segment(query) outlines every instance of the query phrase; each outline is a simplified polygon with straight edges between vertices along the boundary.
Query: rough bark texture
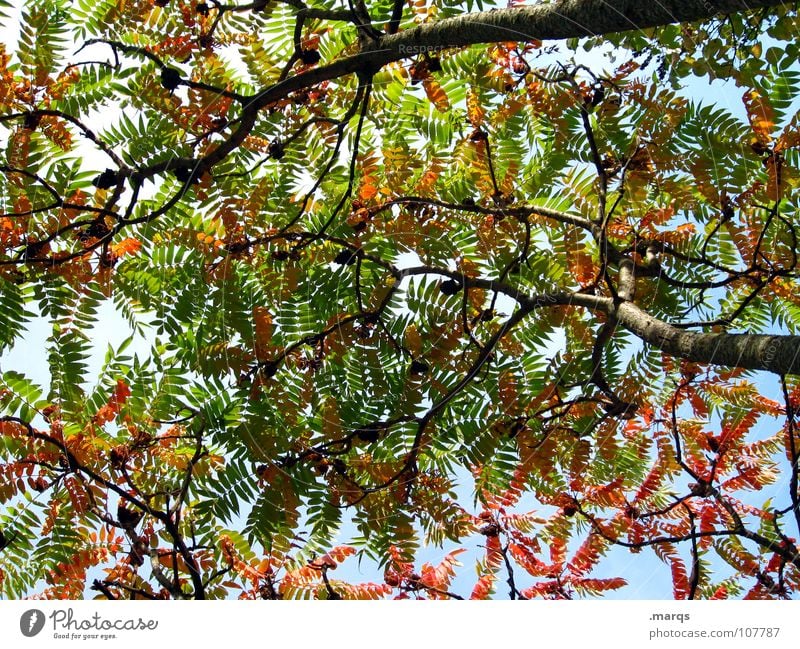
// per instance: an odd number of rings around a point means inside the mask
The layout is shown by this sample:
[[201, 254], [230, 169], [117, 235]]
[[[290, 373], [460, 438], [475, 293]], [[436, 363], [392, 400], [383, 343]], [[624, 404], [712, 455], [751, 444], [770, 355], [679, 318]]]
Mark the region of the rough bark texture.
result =
[[386, 35], [367, 45], [359, 53], [290, 77], [263, 90], [246, 103], [241, 125], [231, 137], [206, 158], [209, 166], [221, 160], [240, 144], [253, 125], [257, 112], [292, 92], [355, 73], [372, 73], [392, 62], [416, 56], [422, 52], [506, 40], [553, 40], [618, 32], [707, 19], [719, 14], [796, 4], [777, 0], [660, 0], [654, 3], [643, 0], [562, 0], [556, 3], [467, 14], [423, 25], [394, 34]]
[[653, 317], [631, 302], [624, 301], [616, 305], [612, 298], [580, 294], [556, 294], [540, 304], [567, 304], [583, 307], [615, 317], [619, 325], [630, 331], [645, 342], [674, 357], [692, 362], [773, 372], [780, 375], [789, 374], [800, 375], [800, 336], [759, 334], [700, 333], [678, 328]]
[[619, 305], [616, 310], [619, 323], [646, 342], [675, 357], [695, 362], [768, 371], [780, 374], [800, 374], [800, 337], [783, 335], [743, 334], [711, 334], [692, 332], [676, 328], [649, 315], [633, 304], [625, 302]]
[[556, 3], [467, 14], [426, 24], [394, 34], [384, 36], [365, 46], [360, 53], [291, 77], [266, 89], [252, 100], [249, 108], [257, 110], [291, 92], [342, 76], [359, 72], [373, 72], [392, 62], [416, 56], [422, 52], [489, 42], [538, 39], [543, 41], [598, 35], [707, 19], [719, 14], [796, 4], [777, 0], [661, 0], [657, 2], [642, 0], [564, 0]]
[[385, 56], [402, 55], [421, 48], [440, 48], [501, 41], [548, 40], [590, 36], [654, 27], [672, 23], [697, 21], [719, 15], [751, 9], [774, 7], [790, 4], [780, 0], [664, 0], [650, 2], [643, 0], [562, 0], [555, 3], [469, 14], [435, 22], [382, 38], [372, 48]]

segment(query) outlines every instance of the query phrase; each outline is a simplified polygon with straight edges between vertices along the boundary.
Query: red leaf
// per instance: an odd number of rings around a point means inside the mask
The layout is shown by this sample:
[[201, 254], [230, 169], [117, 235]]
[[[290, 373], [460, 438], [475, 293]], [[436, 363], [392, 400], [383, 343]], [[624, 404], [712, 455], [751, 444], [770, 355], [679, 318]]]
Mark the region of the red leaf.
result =
[[112, 398], [115, 404], [119, 407], [123, 405], [131, 394], [131, 391], [128, 385], [121, 379], [119, 379], [116, 384], [114, 394]]
[[658, 490], [664, 477], [664, 469], [661, 463], [657, 462], [651, 469], [640, 486], [633, 500], [634, 503], [639, 502], [646, 499]]
[[550, 545], [550, 558], [553, 566], [557, 572], [561, 571], [566, 560], [566, 540], [559, 538], [555, 538]]
[[654, 550], [661, 560], [670, 565], [673, 583], [673, 593], [674, 599], [679, 600], [686, 599], [690, 591], [690, 587], [685, 566], [683, 561], [672, 544], [666, 543], [654, 546]]
[[[434, 567], [429, 564], [425, 564], [421, 571], [421, 582], [426, 586], [445, 591], [449, 589], [450, 583], [455, 574], [455, 566], [460, 565], [456, 558], [460, 554], [466, 551], [465, 547], [449, 552], [437, 567]], [[431, 593], [433, 597], [437, 593]], [[442, 598], [448, 598], [443, 595]]]
[[486, 538], [486, 560], [487, 566], [491, 569], [495, 569], [499, 567], [503, 561], [502, 556], [500, 540], [498, 536], [490, 536]]
[[602, 485], [597, 487], [590, 487], [586, 489], [585, 496], [585, 500], [590, 503], [608, 507], [618, 506], [624, 503], [624, 499], [620, 488], [624, 480], [623, 476], [619, 476], [606, 485]]
[[473, 590], [470, 596], [470, 599], [479, 600], [487, 599], [492, 591], [495, 580], [494, 574], [488, 574], [480, 577]]
[[750, 410], [743, 416], [734, 423], [727, 423], [723, 424], [722, 430], [719, 441], [720, 445], [720, 453], [723, 453], [739, 443], [756, 422], [760, 414], [757, 410]]
[[617, 577], [613, 578], [591, 578], [572, 580], [571, 583], [576, 590], [584, 590], [589, 593], [593, 594], [621, 588], [627, 585], [627, 582], [624, 578]]
[[587, 573], [598, 563], [607, 542], [597, 534], [590, 533], [584, 542], [575, 554], [568, 566], [569, 571], [575, 576], [579, 576]]
[[697, 417], [705, 418], [709, 415], [709, 410], [707, 404], [697, 392], [691, 387], [687, 387], [686, 392], [693, 409], [694, 413]]
[[350, 546], [343, 545], [339, 546], [336, 546], [327, 553], [310, 562], [310, 565], [315, 568], [325, 568], [334, 569], [347, 557], [356, 553], [356, 549]]
[[551, 571], [551, 567], [547, 564], [537, 558], [529, 549], [512, 542], [509, 546], [509, 552], [516, 562], [530, 574], [538, 577], [548, 575]]

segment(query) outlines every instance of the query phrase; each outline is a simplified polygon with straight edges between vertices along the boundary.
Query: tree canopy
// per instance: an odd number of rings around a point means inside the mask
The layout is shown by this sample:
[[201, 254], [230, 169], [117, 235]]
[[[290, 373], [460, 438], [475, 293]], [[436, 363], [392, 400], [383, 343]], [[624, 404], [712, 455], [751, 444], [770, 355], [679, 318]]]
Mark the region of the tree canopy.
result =
[[[800, 421], [800, 292], [798, 288], [798, 21], [796, 4], [770, 0], [544, 0], [498, 6], [479, 0], [207, 0], [0, 0], [0, 10], [19, 27], [0, 52], [0, 352], [0, 594], [54, 598], [566, 598], [604, 595], [631, 582], [607, 559], [620, 551], [654, 556], [664, 564], [665, 592], [677, 598], [791, 598], [800, 588]], [[98, 365], [89, 359], [111, 322], [131, 334]], [[376, 565], [372, 581], [356, 583], [339, 564], [361, 560]], [[47, 375], [8, 362], [23, 346], [28, 359], [46, 359]], [[47, 341], [33, 345], [25, 329], [46, 322]]]

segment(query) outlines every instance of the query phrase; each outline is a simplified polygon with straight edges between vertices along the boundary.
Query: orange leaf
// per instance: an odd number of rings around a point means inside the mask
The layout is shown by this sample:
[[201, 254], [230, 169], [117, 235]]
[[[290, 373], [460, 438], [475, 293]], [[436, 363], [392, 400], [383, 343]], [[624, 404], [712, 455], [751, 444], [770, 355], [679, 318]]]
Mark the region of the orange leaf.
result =
[[503, 371], [500, 376], [498, 382], [500, 400], [505, 414], [517, 414], [521, 408], [518, 400], [517, 381], [513, 371]]
[[658, 490], [665, 476], [665, 468], [659, 460], [651, 469], [642, 483], [633, 499], [634, 504], [635, 503], [646, 499]]
[[486, 540], [486, 564], [491, 569], [497, 569], [503, 561], [500, 540], [498, 536], [489, 536]]
[[126, 238], [111, 246], [111, 251], [114, 257], [119, 258], [127, 254], [136, 254], [140, 249], [142, 244], [138, 239], [132, 238]]
[[709, 411], [708, 406], [704, 400], [692, 387], [688, 387], [686, 390], [688, 397], [693, 409], [695, 416], [702, 418], [708, 417]]
[[572, 560], [568, 566], [569, 571], [574, 575], [579, 576], [588, 572], [596, 565], [599, 560], [607, 542], [598, 534], [590, 533], [582, 545], [576, 552]]
[[755, 90], [749, 90], [744, 94], [743, 99], [752, 130], [758, 142], [763, 145], [766, 145], [772, 141], [772, 132], [775, 127], [775, 118], [774, 111], [768, 100]]
[[107, 404], [101, 407], [97, 412], [93, 418], [93, 422], [98, 425], [101, 426], [113, 420], [116, 414], [112, 407]]
[[340, 545], [342, 546], [337, 546], [321, 557], [314, 560], [310, 563], [311, 566], [318, 569], [325, 568], [334, 569], [347, 557], [355, 554], [356, 550], [352, 546]]
[[378, 190], [375, 184], [375, 178], [371, 177], [365, 177], [359, 192], [359, 198], [365, 201], [369, 200], [376, 196], [378, 192]]
[[[455, 557], [467, 550], [464, 548], [460, 548], [448, 553], [437, 567], [434, 567], [429, 564], [425, 564], [421, 571], [421, 582], [426, 586], [445, 591], [449, 588], [451, 580], [455, 575], [455, 567], [460, 565]], [[431, 595], [433, 597], [437, 594], [432, 592]], [[446, 594], [440, 597], [447, 598]]]
[[669, 543], [653, 546], [654, 551], [660, 559], [670, 565], [673, 582], [673, 595], [676, 600], [684, 599], [688, 596], [690, 589], [689, 582], [685, 565], [674, 546]]
[[485, 117], [485, 114], [480, 102], [478, 94], [474, 89], [470, 88], [467, 92], [466, 102], [467, 108], [467, 117], [471, 124], [476, 128], [480, 127], [484, 121]]
[[752, 427], [760, 416], [759, 412], [755, 410], [749, 410], [740, 418], [734, 422], [723, 422], [722, 430], [719, 441], [721, 453], [729, 450], [732, 446], [737, 445]]
[[509, 544], [509, 551], [517, 563], [524, 568], [527, 572], [533, 576], [545, 576], [551, 572], [551, 566], [538, 559], [528, 548], [516, 543]]
[[100, 426], [114, 420], [119, 413], [120, 409], [131, 393], [129, 386], [120, 378], [115, 385], [114, 392], [107, 403], [100, 408], [92, 419], [93, 423]]
[[450, 105], [447, 95], [439, 84], [434, 78], [429, 76], [423, 80], [423, 86], [428, 97], [428, 98], [440, 112], [448, 112]]
[[112, 398], [114, 402], [118, 407], [124, 404], [127, 399], [131, 394], [131, 390], [124, 380], [118, 379], [115, 387], [114, 394]]
[[258, 306], [253, 309], [253, 315], [255, 339], [255, 344], [258, 349], [270, 346], [273, 330], [273, 324], [272, 317], [268, 310], [262, 306]]
[[623, 476], [619, 476], [607, 484], [599, 486], [590, 487], [586, 489], [585, 497], [585, 501], [607, 507], [622, 505], [624, 500], [620, 490], [624, 480]]

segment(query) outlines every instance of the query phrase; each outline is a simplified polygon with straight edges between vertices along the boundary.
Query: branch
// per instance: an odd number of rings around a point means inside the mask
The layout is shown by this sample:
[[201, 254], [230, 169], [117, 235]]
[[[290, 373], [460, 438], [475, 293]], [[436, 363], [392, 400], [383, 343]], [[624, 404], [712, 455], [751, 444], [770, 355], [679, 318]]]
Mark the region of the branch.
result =
[[638, 0], [563, 0], [557, 3], [469, 14], [425, 24], [366, 43], [359, 53], [296, 75], [266, 88], [245, 104], [245, 112], [256, 111], [294, 91], [357, 72], [375, 71], [392, 62], [416, 56], [423, 51], [435, 51], [484, 43], [513, 40], [557, 40], [606, 34], [706, 19], [721, 14], [765, 7], [783, 6], [783, 0], [663, 0], [657, 3], [643, 3]]
[[[781, 375], [790, 374], [800, 374], [800, 336], [786, 335], [707, 333], [687, 332], [651, 316], [630, 302], [623, 302], [614, 309], [620, 324], [646, 342], [673, 356], [693, 362], [768, 371]], [[575, 296], [576, 301], [584, 296]]]
[[766, 7], [778, 7], [787, 4], [781, 0], [665, 0], [649, 3], [638, 0], [562, 0], [558, 2], [470, 14], [430, 23], [382, 38], [373, 48], [387, 51], [382, 55], [400, 57], [412, 50], [418, 53], [422, 49], [439, 49], [502, 41], [553, 40], [586, 37], [707, 19], [719, 15]]
[[785, 378], [781, 376], [781, 382], [785, 405], [785, 410], [787, 422], [788, 451], [789, 459], [791, 464], [789, 484], [791, 507], [798, 531], [800, 532], [800, 493], [798, 490], [798, 459], [800, 452], [796, 445], [795, 432], [795, 421], [794, 423], [795, 411], [789, 393]]
[[[78, 51], [89, 45], [96, 44], [105, 44], [111, 47], [116, 56], [118, 50], [129, 55], [138, 55], [146, 58], [152, 61], [163, 71], [169, 67], [161, 58], [144, 47], [129, 45], [119, 41], [96, 38], [87, 41]], [[196, 90], [204, 90], [240, 102], [245, 102], [247, 97], [231, 91], [200, 82], [179, 78], [178, 85], [184, 85]]]
[[514, 600], [518, 598], [523, 600], [528, 599], [520, 593], [516, 586], [513, 568], [508, 555], [508, 544], [500, 549], [502, 555], [508, 576], [506, 582], [509, 587], [509, 599]]
[[17, 417], [3, 416], [0, 421], [9, 421], [17, 423], [25, 427], [30, 438], [39, 440], [55, 446], [66, 457], [68, 465], [76, 474], [84, 473], [97, 483], [106, 489], [115, 493], [122, 499], [161, 522], [172, 539], [175, 546], [187, 565], [194, 588], [194, 599], [205, 599], [205, 587], [198, 567], [191, 552], [186, 545], [180, 531], [168, 512], [165, 513], [155, 509], [140, 498], [126, 491], [113, 482], [105, 478], [79, 461], [73, 453], [64, 444], [49, 436], [34, 429], [30, 423]]
[[690, 532], [691, 536], [691, 555], [692, 561], [690, 579], [690, 589], [686, 599], [693, 600], [696, 598], [697, 592], [699, 585], [701, 573], [701, 567], [697, 539], [697, 530], [695, 520], [695, 515], [691, 508], [684, 501], [683, 505], [687, 512], [691, 528]]
[[[340, 10], [308, 7], [300, 0], [277, 0], [294, 8], [304, 12], [307, 18], [312, 19], [332, 21], [353, 22], [357, 22], [357, 18], [353, 12], [348, 10]], [[267, 2], [261, 3], [252, 3], [261, 5], [266, 6]], [[239, 10], [243, 9], [240, 6]]]
[[387, 28], [387, 34], [394, 34], [398, 32], [402, 17], [405, 0], [393, 0], [393, 4], [392, 13]]
[[[527, 296], [519, 289], [503, 282], [479, 278], [467, 278], [457, 272], [423, 266], [404, 269], [397, 274], [397, 279], [411, 275], [436, 273], [461, 282], [464, 286], [482, 288], [503, 293], [516, 300], [524, 308], [565, 305], [580, 306], [618, 318], [619, 323], [645, 342], [675, 357], [693, 362], [773, 372], [780, 375], [793, 374], [800, 375], [800, 336], [792, 335], [705, 333], [689, 332], [651, 316], [630, 301], [616, 302], [611, 298], [571, 292]], [[621, 269], [620, 280], [623, 301], [632, 291], [632, 279], [629, 268]]]

